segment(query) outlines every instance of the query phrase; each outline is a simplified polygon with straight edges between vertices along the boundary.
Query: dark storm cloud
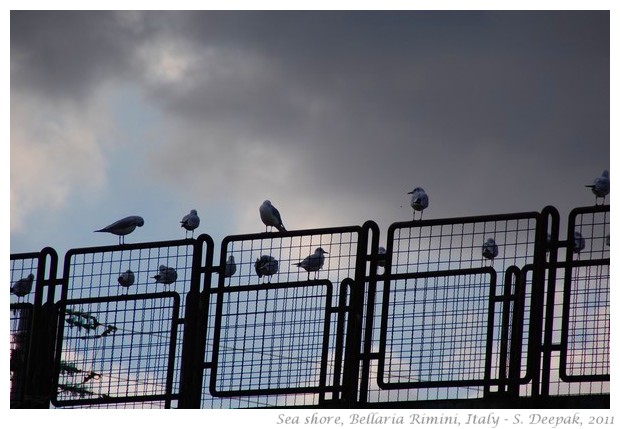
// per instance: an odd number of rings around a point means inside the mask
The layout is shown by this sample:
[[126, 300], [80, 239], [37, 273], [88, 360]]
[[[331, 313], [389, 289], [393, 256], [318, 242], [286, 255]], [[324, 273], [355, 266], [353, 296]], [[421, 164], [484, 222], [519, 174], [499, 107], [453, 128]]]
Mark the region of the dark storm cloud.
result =
[[[340, 192], [379, 195], [395, 182], [432, 181], [440, 171], [447, 183], [436, 181], [442, 193], [460, 194], [458, 185], [481, 186], [480, 201], [488, 191], [500, 196], [497, 186], [502, 182], [525, 189], [535, 189], [541, 177], [582, 169], [597, 171], [609, 157], [609, 15], [605, 12], [413, 12], [217, 13], [204, 22], [200, 13], [189, 16], [186, 35], [198, 44], [212, 45], [262, 59], [273, 74], [263, 79], [251, 80], [220, 79], [217, 85], [205, 85], [191, 95], [167, 92], [165, 99], [173, 113], [184, 118], [199, 117], [215, 124], [236, 122], [236, 141], [266, 140], [297, 148], [307, 167], [296, 172], [316, 194], [327, 185]], [[507, 174], [520, 175], [516, 181]], [[308, 102], [296, 104], [298, 97]], [[518, 210], [518, 202], [509, 208]]]
[[[284, 170], [284, 180], [271, 184], [285, 187], [289, 193], [303, 188], [305, 197], [337, 200], [343, 196], [359, 201], [372, 197], [372, 206], [406, 204], [405, 193], [417, 185], [431, 187], [431, 202], [442, 216], [520, 208], [513, 196], [535, 190], [527, 209], [540, 209], [548, 195], [566, 201], [576, 190], [565, 185], [577, 169], [592, 178], [609, 165], [609, 11], [426, 12], [422, 11], [282, 12], [275, 11], [59, 12], [15, 12], [11, 13], [12, 85], [52, 96], [84, 98], [102, 82], [127, 82], [140, 86], [150, 104], [160, 108], [174, 140], [152, 161], [180, 166], [173, 173], [157, 175], [177, 182], [210, 171], [210, 178], [226, 177], [226, 181], [243, 187], [252, 182], [257, 162], [273, 160], [267, 169]], [[167, 43], [166, 52], [187, 58], [179, 80], [144, 80], [158, 63], [144, 60]], [[496, 196], [495, 206], [479, 208], [488, 194]], [[462, 190], [480, 186], [479, 195], [466, 194]], [[296, 162], [290, 174], [281, 162]], [[554, 177], [541, 186], [541, 177]]]

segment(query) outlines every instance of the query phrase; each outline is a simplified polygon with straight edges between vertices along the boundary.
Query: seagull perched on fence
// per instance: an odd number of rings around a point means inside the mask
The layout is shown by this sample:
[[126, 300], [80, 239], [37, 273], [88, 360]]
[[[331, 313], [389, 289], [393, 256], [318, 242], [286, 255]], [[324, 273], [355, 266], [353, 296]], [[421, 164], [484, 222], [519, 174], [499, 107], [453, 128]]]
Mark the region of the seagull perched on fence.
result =
[[413, 209], [413, 220], [415, 220], [415, 211], [421, 211], [420, 220], [422, 219], [423, 210], [427, 208], [429, 203], [429, 198], [424, 189], [420, 187], [417, 187], [407, 194], [411, 194], [411, 206]]
[[259, 209], [260, 216], [262, 221], [266, 226], [265, 232], [267, 232], [267, 226], [274, 227], [279, 231], [282, 232], [286, 231], [282, 221], [281, 216], [278, 210], [273, 206], [269, 200], [265, 200], [262, 204]]
[[135, 280], [135, 276], [133, 272], [129, 269], [128, 269], [118, 277], [118, 282], [121, 286], [126, 287], [128, 287], [134, 284]]
[[259, 279], [263, 276], [268, 276], [270, 281], [272, 275], [276, 274], [279, 268], [279, 264], [277, 260], [273, 257], [269, 255], [263, 255], [255, 261], [255, 269], [257, 276], [258, 274]]
[[236, 265], [235, 260], [233, 255], [229, 255], [227, 259], [224, 272], [224, 276], [225, 278], [229, 278], [233, 276], [235, 274], [236, 270]]
[[141, 227], [144, 225], [144, 221], [142, 217], [138, 216], [128, 216], [113, 223], [99, 230], [95, 230], [94, 232], [106, 232], [114, 234], [119, 236], [119, 244], [124, 244], [124, 236], [134, 231], [136, 227]]
[[[315, 248], [315, 252], [304, 259], [301, 262], [292, 264], [305, 269], [308, 273], [308, 281], [310, 277], [310, 272], [316, 272], [322, 268], [324, 263], [325, 258], [324, 254], [329, 254], [321, 247]], [[315, 273], [315, 279], [318, 274]]]
[[10, 292], [19, 297], [22, 297], [30, 293], [32, 289], [34, 278], [34, 274], [30, 274], [25, 278], [23, 278], [16, 281], [10, 289]]
[[585, 248], [586, 244], [586, 240], [579, 231], [574, 231], [574, 243], [573, 249], [574, 253], [579, 253]]
[[192, 239], [193, 237], [193, 231], [198, 227], [200, 223], [200, 219], [195, 209], [192, 209], [189, 214], [185, 215], [180, 222], [182, 228], [186, 229], [186, 239], [187, 237], [187, 232], [190, 231], [192, 232]]
[[383, 247], [382, 246], [378, 247], [378, 259], [379, 257], [377, 264], [378, 266], [385, 267], [386, 251], [387, 250]]
[[156, 281], [156, 283], [169, 284], [174, 283], [177, 279], [177, 273], [175, 269], [164, 265], [159, 265], [159, 273], [153, 277]]
[[603, 198], [603, 205], [605, 202], [605, 198], [610, 192], [610, 185], [609, 172], [608, 170], [604, 170], [599, 177], [595, 179], [592, 185], [585, 185], [586, 187], [590, 187], [595, 196], [595, 206], [597, 203], [599, 198]]
[[482, 255], [487, 259], [493, 260], [494, 258], [498, 256], [499, 250], [498, 246], [493, 238], [488, 238], [485, 242], [482, 247]]

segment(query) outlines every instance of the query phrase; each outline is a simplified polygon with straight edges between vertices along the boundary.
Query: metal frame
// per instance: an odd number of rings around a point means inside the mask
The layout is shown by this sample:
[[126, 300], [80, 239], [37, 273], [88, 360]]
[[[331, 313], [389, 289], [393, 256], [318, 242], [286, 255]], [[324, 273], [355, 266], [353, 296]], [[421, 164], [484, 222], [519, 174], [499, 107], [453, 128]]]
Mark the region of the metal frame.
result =
[[[560, 216], [554, 206], [535, 212], [398, 222], [388, 228], [385, 255], [379, 255], [380, 230], [373, 220], [357, 226], [225, 236], [215, 265], [215, 246], [210, 235], [180, 240], [71, 249], [65, 254], [63, 275], [58, 277], [59, 258], [53, 249], [11, 255], [12, 282], [36, 265], [34, 293], [11, 305], [11, 311], [30, 309], [30, 318], [19, 323], [28, 335], [21, 349], [26, 363], [10, 406], [32, 408], [67, 407], [129, 407], [152, 406], [167, 408], [236, 407], [331, 407], [466, 406], [471, 403], [510, 407], [524, 401], [539, 405], [554, 398], [549, 386], [576, 386], [562, 397], [601, 406], [609, 403], [609, 348], [604, 343], [591, 345], [592, 353], [603, 353], [600, 365], [576, 372], [570, 367], [574, 345], [571, 328], [575, 323], [588, 327], [578, 307], [587, 296], [585, 287], [595, 287], [604, 309], [609, 307], [609, 248], [588, 249], [575, 258], [572, 234], [578, 227], [594, 231], [599, 248], [609, 230], [609, 206], [578, 207], [569, 214], [565, 240], [560, 239]], [[160, 389], [146, 394], [103, 395], [97, 398], [58, 396], [64, 368], [62, 359], [68, 347], [66, 334], [75, 305], [87, 307], [85, 319], [115, 314], [129, 327], [135, 315], [117, 306], [150, 303], [163, 309], [152, 317], [169, 332], [158, 375], [164, 382]], [[462, 299], [477, 303], [473, 315], [481, 318], [475, 332], [478, 350], [464, 359], [476, 358], [484, 368], [480, 375], [455, 372], [427, 372], [433, 376], [416, 380], [397, 380], [388, 376], [389, 342], [397, 325], [404, 331], [399, 347], [408, 347], [416, 337], [403, 330], [412, 325], [402, 317], [419, 316], [415, 309], [400, 310], [399, 321], [393, 305], [399, 297], [415, 297], [414, 286], [483, 288]], [[252, 360], [248, 351], [240, 351], [236, 357], [226, 349], [226, 334], [252, 326], [247, 341], [261, 341], [259, 350], [269, 352], [277, 343], [288, 355]], [[291, 266], [319, 246], [333, 247], [323, 269], [315, 275]], [[491, 264], [478, 256], [478, 240], [488, 234], [501, 234], [507, 250]], [[269, 252], [280, 258], [280, 272], [267, 282], [256, 277], [252, 267], [258, 255]], [[419, 295], [432, 305], [423, 314], [453, 319], [458, 309], [442, 302], [440, 295]], [[178, 268], [179, 280], [171, 286], [155, 285], [150, 278], [160, 263]], [[116, 277], [128, 263], [138, 265], [136, 287], [127, 290], [116, 286]], [[304, 381], [293, 355], [312, 351], [313, 366]], [[110, 366], [124, 345], [109, 332], [106, 360]], [[224, 276], [228, 254], [239, 255], [237, 273], [230, 279]], [[597, 334], [602, 341], [609, 341], [608, 320], [604, 314]], [[475, 388], [474, 398], [450, 395], [450, 389]], [[408, 394], [442, 388], [442, 397]], [[458, 329], [437, 319], [429, 319], [436, 329]], [[251, 314], [261, 320], [244, 319], [245, 306], [253, 298]], [[222, 377], [239, 369], [245, 372], [227, 384]], [[265, 377], [276, 376], [290, 370], [291, 376], [267, 382]], [[280, 338], [270, 332], [270, 324], [280, 324]], [[585, 394], [577, 387], [586, 382], [591, 387]], [[26, 268], [13, 268], [18, 261], [25, 261]], [[587, 270], [581, 281], [578, 270]], [[314, 302], [303, 305], [309, 295]], [[100, 338], [106, 332], [98, 325]], [[83, 349], [97, 351], [93, 344]], [[440, 347], [437, 352], [453, 353]]]

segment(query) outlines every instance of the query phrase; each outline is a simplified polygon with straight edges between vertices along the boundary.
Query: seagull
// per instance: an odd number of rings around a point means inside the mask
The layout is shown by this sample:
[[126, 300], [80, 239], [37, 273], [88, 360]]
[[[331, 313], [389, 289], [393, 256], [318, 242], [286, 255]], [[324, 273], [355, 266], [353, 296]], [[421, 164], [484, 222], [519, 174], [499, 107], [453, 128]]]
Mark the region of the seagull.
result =
[[595, 179], [592, 185], [585, 185], [585, 187], [589, 187], [595, 196], [595, 206], [597, 203], [599, 198], [603, 198], [603, 205], [605, 202], [605, 198], [610, 192], [609, 170], [604, 170], [599, 177]]
[[181, 227], [186, 229], [186, 239], [187, 237], [187, 232], [192, 230], [192, 239], [193, 237], [193, 231], [198, 227], [200, 223], [200, 219], [195, 209], [192, 209], [189, 214], [185, 215], [180, 222], [181, 223]]
[[265, 232], [267, 232], [267, 226], [274, 227], [279, 231], [282, 232], [286, 231], [282, 221], [281, 216], [278, 210], [273, 206], [269, 200], [265, 200], [262, 204], [259, 209], [260, 216], [262, 221], [266, 226]]
[[277, 260], [273, 257], [269, 255], [262, 255], [255, 263], [255, 269], [257, 276], [258, 274], [259, 279], [263, 276], [269, 276], [269, 281], [272, 275], [276, 274], [278, 272], [279, 264]]
[[486, 258], [492, 260], [498, 255], [499, 251], [498, 246], [493, 238], [488, 238], [485, 242], [482, 247], [482, 255]]
[[95, 230], [94, 232], [108, 232], [119, 236], [119, 244], [124, 244], [124, 237], [122, 236], [129, 234], [134, 231], [136, 227], [141, 227], [144, 225], [144, 221], [142, 217], [138, 216], [128, 216], [113, 223], [99, 230]]
[[175, 269], [164, 265], [159, 265], [159, 273], [153, 277], [156, 281], [156, 283], [170, 284], [176, 281], [177, 277], [177, 273]]
[[229, 278], [233, 276], [235, 274], [236, 270], [236, 265], [235, 260], [233, 255], [229, 255], [227, 259], [224, 272], [224, 276], [225, 278]]
[[[323, 266], [325, 258], [324, 255], [329, 253], [322, 248], [318, 246], [313, 254], [305, 258], [305, 259], [298, 263], [292, 264], [305, 269], [308, 273], [308, 279], [309, 281], [311, 271], [318, 272]], [[315, 276], [316, 279], [316, 272]]]
[[380, 246], [378, 249], [378, 254], [379, 258], [377, 264], [378, 266], [385, 267], [386, 250], [384, 247]]
[[126, 287], [133, 285], [135, 280], [135, 276], [133, 272], [129, 269], [128, 269], [118, 277], [118, 282], [121, 286]]
[[31, 292], [33, 284], [34, 276], [33, 274], [29, 274], [27, 277], [16, 281], [12, 287], [10, 288], [10, 292], [14, 294], [19, 297], [23, 297]]
[[411, 206], [414, 210], [413, 215], [413, 220], [415, 220], [415, 211], [421, 211], [420, 220], [422, 219], [423, 210], [427, 208], [429, 203], [428, 196], [422, 187], [417, 187], [407, 194], [411, 194]]
[[573, 249], [574, 253], [580, 253], [585, 247], [586, 243], [586, 239], [582, 236], [580, 232], [576, 231], [574, 233], [574, 247]]

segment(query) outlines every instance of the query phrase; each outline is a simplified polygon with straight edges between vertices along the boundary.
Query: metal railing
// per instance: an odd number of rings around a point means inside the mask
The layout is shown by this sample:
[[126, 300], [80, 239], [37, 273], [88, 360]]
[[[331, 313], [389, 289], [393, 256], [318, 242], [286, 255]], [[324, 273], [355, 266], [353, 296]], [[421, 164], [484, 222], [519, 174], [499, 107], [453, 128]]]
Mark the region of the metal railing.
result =
[[[575, 208], [568, 217], [565, 239], [560, 239], [560, 216], [553, 206], [538, 212], [400, 222], [390, 225], [382, 254], [379, 227], [371, 220], [360, 226], [227, 236], [221, 244], [216, 265], [214, 241], [207, 235], [182, 240], [73, 249], [65, 255], [62, 275], [58, 276], [58, 258], [54, 250], [11, 255], [11, 284], [33, 274], [33, 291], [21, 297], [11, 295], [11, 407], [180, 408], [210, 408], [431, 406], [453, 400], [463, 408], [472, 400], [515, 407], [522, 399], [587, 397], [598, 407], [609, 406], [609, 332], [610, 328], [609, 271], [609, 206]], [[321, 247], [326, 253], [321, 267], [308, 271], [298, 263]], [[491, 260], [482, 254], [483, 244], [492, 237], [499, 249]], [[167, 283], [155, 280], [167, 277], [169, 267], [177, 273]], [[225, 267], [234, 257], [235, 269]]]

